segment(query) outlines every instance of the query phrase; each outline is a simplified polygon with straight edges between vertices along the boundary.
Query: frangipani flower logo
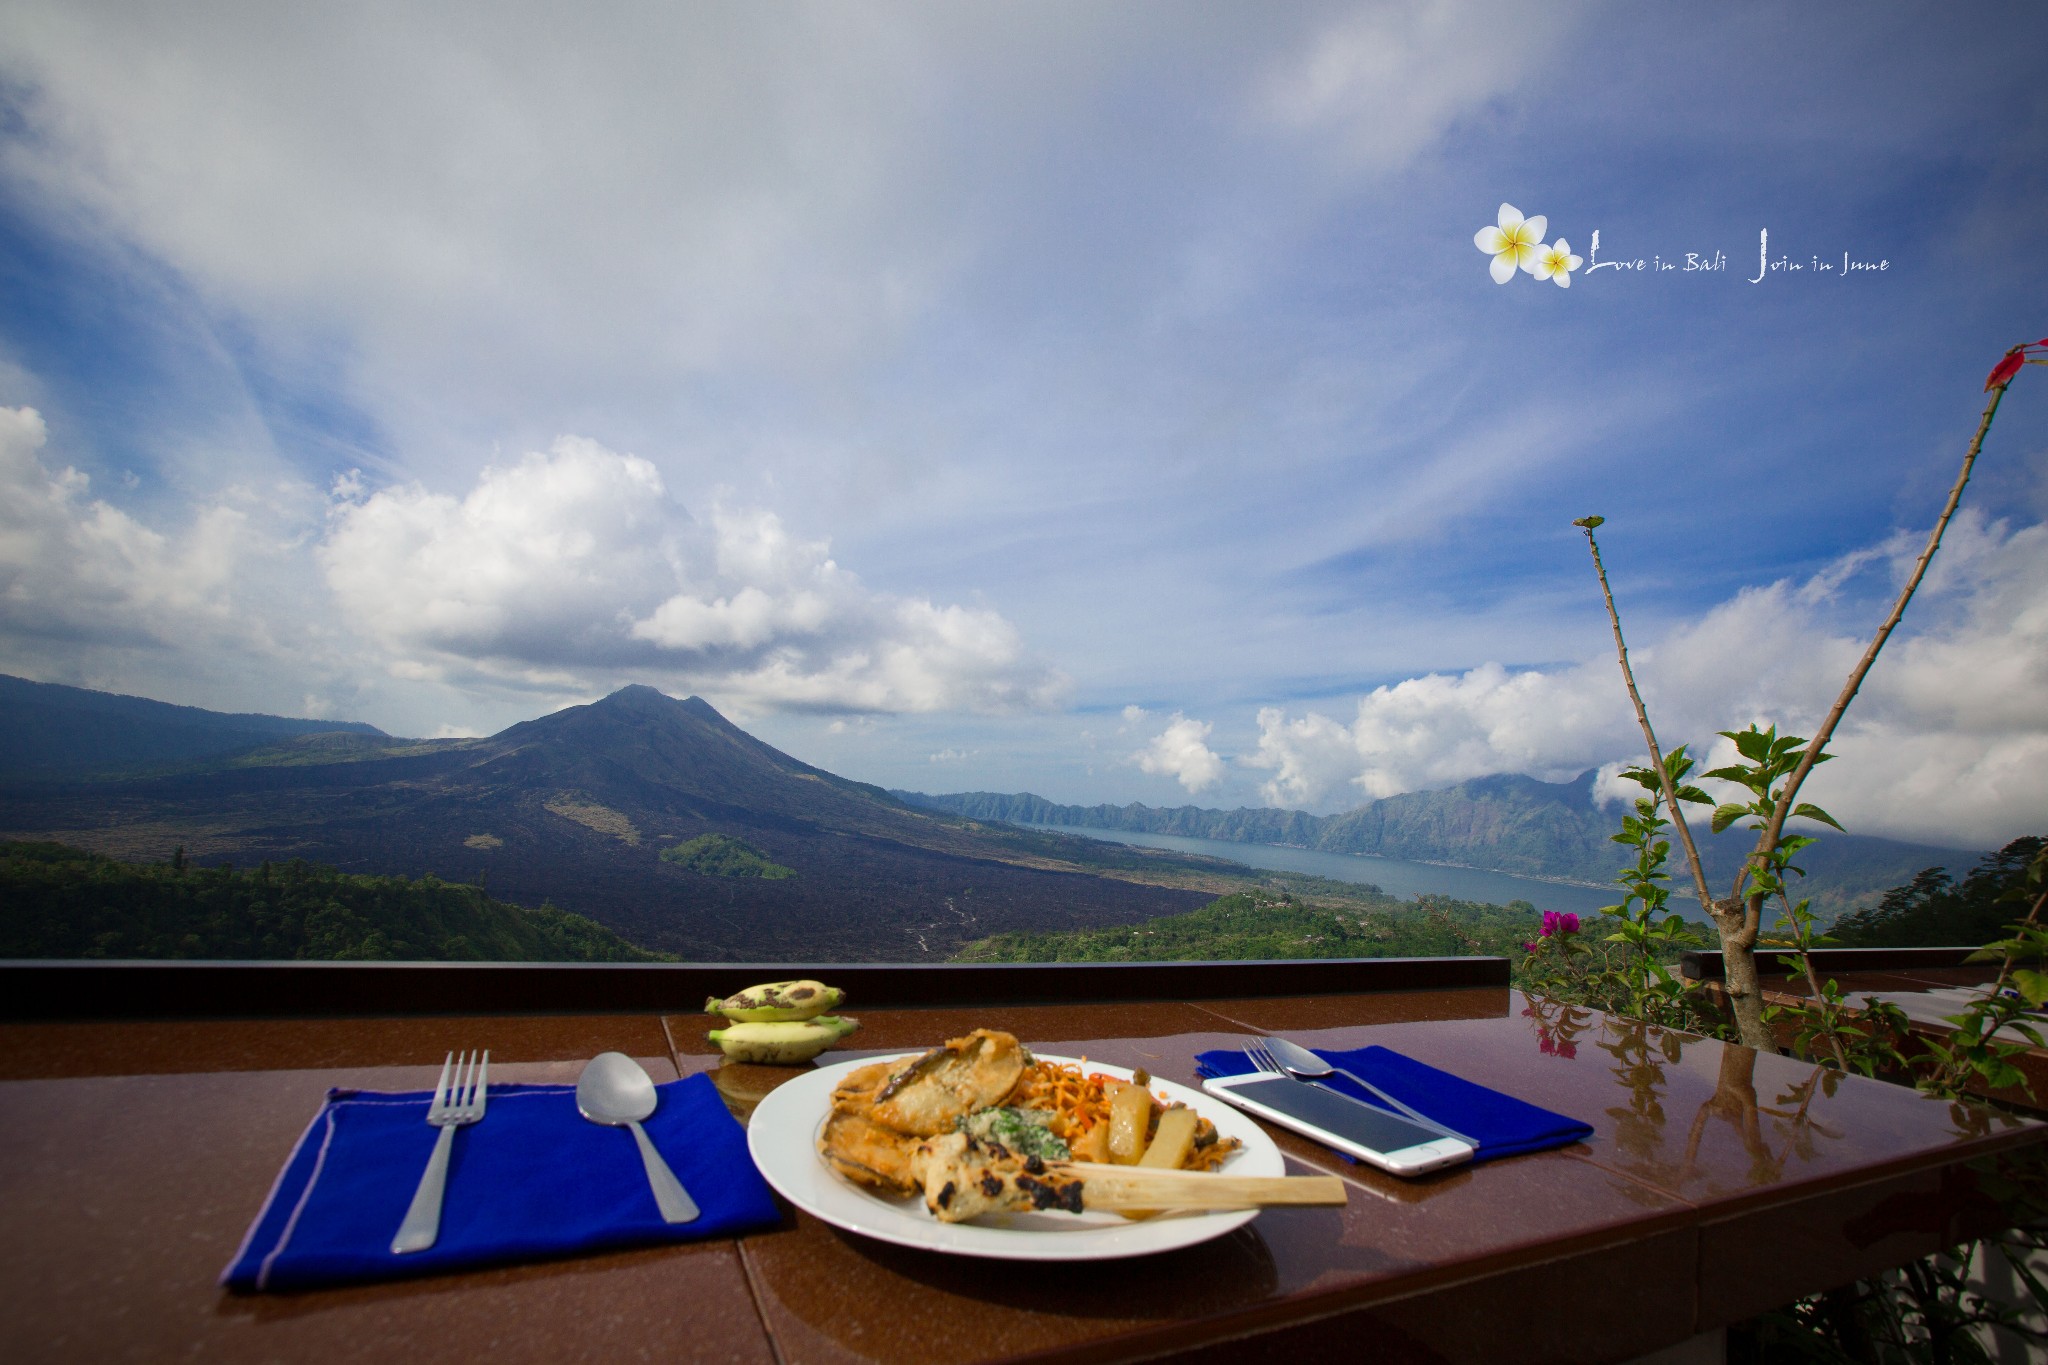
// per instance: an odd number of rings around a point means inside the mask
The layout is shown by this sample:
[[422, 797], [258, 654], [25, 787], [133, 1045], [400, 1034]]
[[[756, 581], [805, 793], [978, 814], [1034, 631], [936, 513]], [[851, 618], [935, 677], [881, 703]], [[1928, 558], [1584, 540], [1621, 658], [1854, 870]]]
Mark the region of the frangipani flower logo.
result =
[[1570, 274], [1583, 264], [1583, 258], [1571, 252], [1568, 242], [1560, 237], [1554, 244], [1537, 249], [1533, 265], [1526, 267], [1537, 280], [1549, 279], [1561, 287], [1570, 287]]
[[1497, 226], [1484, 227], [1475, 234], [1474, 241], [1479, 249], [1493, 257], [1489, 272], [1496, 283], [1505, 284], [1512, 278], [1517, 268], [1534, 271], [1534, 262], [1547, 226], [1545, 216], [1526, 218], [1511, 204], [1504, 203], [1499, 208]]

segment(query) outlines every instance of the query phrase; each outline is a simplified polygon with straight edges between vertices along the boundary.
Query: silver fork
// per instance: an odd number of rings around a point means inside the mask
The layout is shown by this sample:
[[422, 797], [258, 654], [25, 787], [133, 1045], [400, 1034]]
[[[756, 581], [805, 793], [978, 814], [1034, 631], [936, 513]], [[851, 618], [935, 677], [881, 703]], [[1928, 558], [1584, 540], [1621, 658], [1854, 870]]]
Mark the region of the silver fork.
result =
[[[1320, 1069], [1314, 1076], [1341, 1074], [1410, 1120], [1445, 1136], [1457, 1139], [1477, 1148], [1477, 1141], [1433, 1119], [1353, 1073], [1330, 1066], [1319, 1058], [1314, 1058]], [[1242, 1050], [1258, 1071], [1287, 1076], [1305, 1083], [1313, 1083], [1312, 1074], [1298, 1068], [1291, 1069], [1278, 1061], [1268, 1049], [1269, 1040], [1263, 1037], [1250, 1039]]]
[[456, 1054], [449, 1052], [425, 1121], [441, 1130], [401, 1227], [390, 1245], [396, 1255], [430, 1248], [437, 1240], [446, 1176], [455, 1128], [479, 1121], [485, 1113], [489, 1051], [480, 1055], [464, 1052], [458, 1065]]

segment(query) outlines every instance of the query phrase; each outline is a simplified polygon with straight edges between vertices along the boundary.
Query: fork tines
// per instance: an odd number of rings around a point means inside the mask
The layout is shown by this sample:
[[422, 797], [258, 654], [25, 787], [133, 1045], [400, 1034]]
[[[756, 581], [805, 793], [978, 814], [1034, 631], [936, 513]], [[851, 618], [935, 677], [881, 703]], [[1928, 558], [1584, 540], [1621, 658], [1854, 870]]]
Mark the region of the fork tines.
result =
[[487, 1073], [489, 1054], [487, 1049], [481, 1053], [463, 1052], [459, 1060], [454, 1052], [448, 1053], [428, 1116], [430, 1124], [445, 1116], [468, 1116], [481, 1113], [483, 1098], [487, 1093]]

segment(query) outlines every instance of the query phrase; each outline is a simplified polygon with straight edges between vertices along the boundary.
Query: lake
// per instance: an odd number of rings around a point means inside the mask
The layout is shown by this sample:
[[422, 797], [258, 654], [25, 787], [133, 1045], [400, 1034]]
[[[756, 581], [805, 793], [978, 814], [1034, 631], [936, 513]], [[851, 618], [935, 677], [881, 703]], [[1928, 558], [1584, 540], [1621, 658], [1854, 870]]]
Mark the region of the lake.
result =
[[1425, 893], [1446, 895], [1463, 900], [1504, 904], [1518, 899], [1532, 902], [1539, 910], [1559, 910], [1587, 914], [1620, 901], [1620, 888], [1607, 889], [1550, 881], [1494, 871], [1405, 860], [1383, 856], [1346, 854], [1273, 845], [1085, 827], [1033, 824], [1026, 827], [1137, 846], [1152, 847], [1214, 857], [1257, 868], [1309, 874], [1352, 883], [1375, 885], [1389, 895], [1407, 899]]

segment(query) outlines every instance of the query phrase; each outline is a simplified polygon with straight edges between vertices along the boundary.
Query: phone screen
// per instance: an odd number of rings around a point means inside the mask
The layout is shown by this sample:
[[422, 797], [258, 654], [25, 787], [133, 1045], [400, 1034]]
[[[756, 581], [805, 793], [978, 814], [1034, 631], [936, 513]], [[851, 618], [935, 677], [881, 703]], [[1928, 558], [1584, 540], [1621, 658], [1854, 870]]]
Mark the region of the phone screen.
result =
[[1443, 1139], [1443, 1134], [1317, 1086], [1277, 1075], [1269, 1079], [1230, 1085], [1230, 1093], [1308, 1124], [1374, 1152], [1389, 1153]]

